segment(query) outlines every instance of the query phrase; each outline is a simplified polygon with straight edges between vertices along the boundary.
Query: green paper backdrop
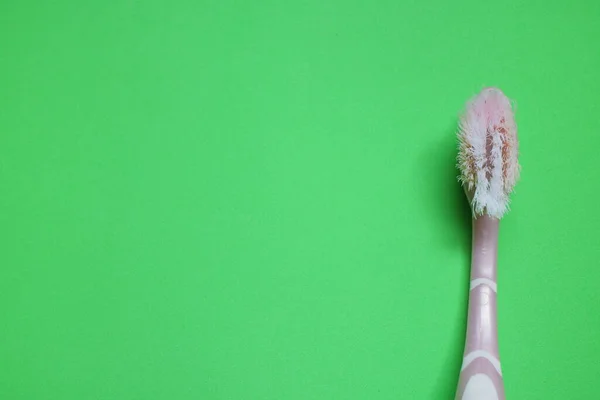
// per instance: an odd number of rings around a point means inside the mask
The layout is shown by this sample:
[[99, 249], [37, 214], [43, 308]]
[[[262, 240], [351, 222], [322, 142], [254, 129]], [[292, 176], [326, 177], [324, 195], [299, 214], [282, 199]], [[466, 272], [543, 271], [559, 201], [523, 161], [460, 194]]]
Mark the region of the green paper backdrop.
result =
[[2, 0], [0, 9], [0, 398], [8, 400], [163, 399], [243, 400], [378, 399], [452, 400], [462, 356], [470, 257], [470, 215], [454, 169], [456, 117], [467, 99], [486, 85], [497, 85], [516, 101], [523, 171], [508, 216], [502, 221], [499, 257], [499, 334], [506, 390], [510, 399], [599, 399], [600, 353], [600, 126], [600, 1], [552, 1], [280, 1], [182, 0], [32, 1]]

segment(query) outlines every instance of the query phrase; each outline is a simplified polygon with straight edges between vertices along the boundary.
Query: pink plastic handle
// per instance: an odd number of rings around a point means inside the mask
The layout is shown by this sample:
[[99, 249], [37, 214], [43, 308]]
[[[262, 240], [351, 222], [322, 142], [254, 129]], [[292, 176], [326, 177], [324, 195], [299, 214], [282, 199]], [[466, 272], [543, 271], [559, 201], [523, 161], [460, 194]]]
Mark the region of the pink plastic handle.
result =
[[455, 400], [505, 400], [505, 394], [500, 363], [498, 347], [497, 322], [497, 251], [499, 220], [495, 218], [484, 215], [473, 220], [473, 234], [471, 276], [468, 315], [468, 321], [464, 356]]

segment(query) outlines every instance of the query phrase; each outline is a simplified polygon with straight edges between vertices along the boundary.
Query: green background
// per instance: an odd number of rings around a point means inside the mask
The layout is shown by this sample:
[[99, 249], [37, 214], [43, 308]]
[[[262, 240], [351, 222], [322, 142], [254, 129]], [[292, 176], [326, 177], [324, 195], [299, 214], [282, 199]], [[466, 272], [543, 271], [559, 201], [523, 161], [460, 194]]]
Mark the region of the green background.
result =
[[509, 213], [501, 225], [499, 297], [501, 355], [509, 399], [598, 399], [600, 368], [600, 188], [600, 101], [600, 5], [598, 1], [455, 2], [443, 1], [140, 1], [1, 1], [0, 6], [0, 399], [235, 399], [452, 399], [462, 358], [470, 255], [470, 215], [454, 170], [456, 117], [467, 99], [486, 85], [497, 85], [517, 102], [523, 172]]

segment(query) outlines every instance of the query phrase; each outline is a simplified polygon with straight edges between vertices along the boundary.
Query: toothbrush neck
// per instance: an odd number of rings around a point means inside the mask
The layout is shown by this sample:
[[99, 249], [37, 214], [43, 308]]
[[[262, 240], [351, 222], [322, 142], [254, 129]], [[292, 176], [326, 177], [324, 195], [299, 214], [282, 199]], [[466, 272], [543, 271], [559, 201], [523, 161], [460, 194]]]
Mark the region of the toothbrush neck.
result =
[[478, 279], [489, 279], [495, 283], [497, 279], [497, 254], [498, 242], [499, 220], [495, 218], [484, 215], [473, 220], [472, 245], [471, 280]]
[[457, 393], [456, 400], [479, 400], [484, 399], [494, 400], [505, 399], [500, 360], [498, 349], [497, 318], [497, 249], [499, 220], [486, 216], [481, 216], [473, 220], [473, 227], [471, 275], [468, 316], [465, 349]]
[[474, 351], [487, 351], [498, 359], [497, 318], [497, 249], [499, 220], [488, 216], [481, 216], [473, 220], [472, 257], [467, 333], [465, 355]]
[[505, 400], [505, 396], [498, 350], [497, 298], [496, 294], [497, 290], [496, 278], [497, 274], [496, 261], [498, 253], [498, 220], [487, 216], [482, 216], [473, 220], [473, 251], [471, 259], [471, 282], [469, 292], [469, 313], [467, 319], [467, 336], [465, 344], [465, 351], [456, 396], [456, 400]]

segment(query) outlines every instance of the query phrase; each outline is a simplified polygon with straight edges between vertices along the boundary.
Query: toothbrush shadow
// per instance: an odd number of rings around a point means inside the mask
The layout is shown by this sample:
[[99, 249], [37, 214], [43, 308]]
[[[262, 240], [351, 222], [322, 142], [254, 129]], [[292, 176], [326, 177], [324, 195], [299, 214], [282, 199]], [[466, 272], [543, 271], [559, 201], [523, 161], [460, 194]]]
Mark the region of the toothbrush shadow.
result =
[[463, 189], [458, 181], [459, 172], [456, 166], [457, 151], [456, 132], [452, 130], [446, 133], [443, 139], [435, 146], [427, 151], [419, 164], [429, 166], [422, 172], [426, 185], [421, 186], [424, 188], [420, 199], [436, 223], [442, 229], [437, 229], [437, 235], [434, 239], [442, 245], [453, 250], [460, 250], [470, 256], [471, 236], [471, 212]]
[[[427, 191], [422, 194], [422, 201], [440, 228], [436, 230], [435, 242], [453, 251], [458, 251], [465, 254], [465, 259], [470, 260], [471, 234], [471, 213], [469, 205], [463, 190], [457, 179], [458, 171], [456, 167], [457, 144], [455, 130], [451, 129], [445, 134], [442, 141], [425, 154], [426, 159], [420, 164], [431, 166], [425, 172], [424, 177], [427, 181]], [[451, 338], [448, 342], [448, 353], [441, 372], [433, 389], [432, 400], [453, 400], [454, 398], [461, 365], [466, 327], [466, 305], [468, 301], [468, 294], [467, 287], [470, 270], [468, 262], [460, 272], [463, 276], [464, 287], [461, 305], [457, 309], [456, 317], [453, 324], [448, 328], [451, 333]]]

